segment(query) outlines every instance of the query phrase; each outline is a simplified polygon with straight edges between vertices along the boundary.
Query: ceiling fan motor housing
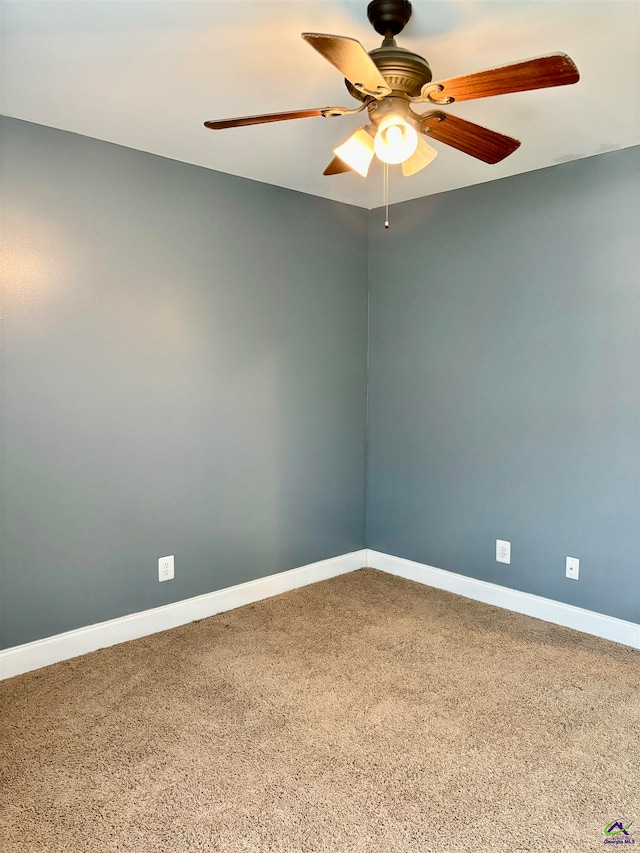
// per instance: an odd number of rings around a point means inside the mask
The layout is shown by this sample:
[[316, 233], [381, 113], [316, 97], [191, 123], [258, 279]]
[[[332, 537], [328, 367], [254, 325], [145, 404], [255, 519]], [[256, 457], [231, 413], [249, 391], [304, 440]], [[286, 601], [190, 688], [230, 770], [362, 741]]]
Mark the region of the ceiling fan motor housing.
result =
[[[369, 55], [392, 90], [392, 94], [403, 97], [416, 97], [420, 95], [422, 87], [432, 81], [432, 73], [428, 62], [422, 57], [408, 50], [397, 46], [393, 38], [385, 38], [381, 47], [370, 51]], [[359, 100], [364, 101], [367, 96], [358, 91], [349, 81], [345, 80], [347, 88], [351, 95]]]

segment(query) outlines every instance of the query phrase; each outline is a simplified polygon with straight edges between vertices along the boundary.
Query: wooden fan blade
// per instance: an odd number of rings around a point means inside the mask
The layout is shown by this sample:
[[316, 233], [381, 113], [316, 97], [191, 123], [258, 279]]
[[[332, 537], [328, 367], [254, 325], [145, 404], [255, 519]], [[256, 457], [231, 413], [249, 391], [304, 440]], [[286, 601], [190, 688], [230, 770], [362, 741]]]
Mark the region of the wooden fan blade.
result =
[[359, 91], [377, 98], [390, 94], [391, 90], [375, 64], [362, 45], [356, 40], [351, 38], [332, 35], [312, 33], [303, 33], [302, 38], [334, 66]]
[[489, 70], [437, 82], [443, 87], [441, 92], [436, 94], [437, 100], [451, 98], [456, 102], [530, 90], [573, 84], [579, 80], [579, 72], [572, 60], [564, 52], [503, 66]]
[[423, 116], [419, 124], [421, 131], [425, 133], [430, 137], [446, 144], [487, 163], [494, 164], [504, 159], [516, 150], [521, 145], [520, 141], [442, 111], [434, 111]]
[[222, 129], [266, 123], [321, 116], [331, 108], [319, 108], [287, 112], [250, 116], [221, 120], [214, 120], [205, 122], [204, 126], [210, 129]]
[[324, 170], [323, 175], [333, 175], [340, 174], [352, 171], [350, 167], [338, 156], [334, 156], [332, 160]]

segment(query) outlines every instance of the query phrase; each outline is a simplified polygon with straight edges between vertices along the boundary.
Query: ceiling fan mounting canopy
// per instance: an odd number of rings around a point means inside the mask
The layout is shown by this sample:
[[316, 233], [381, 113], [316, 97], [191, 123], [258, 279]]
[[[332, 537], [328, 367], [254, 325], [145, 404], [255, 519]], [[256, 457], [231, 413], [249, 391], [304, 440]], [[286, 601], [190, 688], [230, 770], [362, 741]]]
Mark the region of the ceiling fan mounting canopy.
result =
[[394, 36], [402, 31], [412, 16], [412, 8], [409, 0], [373, 0], [369, 4], [367, 10], [368, 19], [376, 31], [383, 36]]

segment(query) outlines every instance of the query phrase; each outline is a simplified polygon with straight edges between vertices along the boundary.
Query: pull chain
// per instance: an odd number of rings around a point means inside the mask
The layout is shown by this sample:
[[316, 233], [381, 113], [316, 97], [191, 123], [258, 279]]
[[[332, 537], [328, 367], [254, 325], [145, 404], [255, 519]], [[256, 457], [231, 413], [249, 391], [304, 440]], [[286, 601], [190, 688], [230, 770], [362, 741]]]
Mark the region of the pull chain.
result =
[[385, 229], [389, 229], [389, 165], [385, 162], [383, 164], [383, 204], [385, 208], [385, 221], [384, 225]]

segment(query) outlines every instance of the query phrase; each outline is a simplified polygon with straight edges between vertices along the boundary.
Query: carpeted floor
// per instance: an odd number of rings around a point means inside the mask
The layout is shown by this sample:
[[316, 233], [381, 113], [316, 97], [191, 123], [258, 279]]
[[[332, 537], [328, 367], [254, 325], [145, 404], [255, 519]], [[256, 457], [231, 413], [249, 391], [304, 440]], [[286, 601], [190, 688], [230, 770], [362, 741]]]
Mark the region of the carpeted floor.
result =
[[3, 853], [112, 853], [181, 853], [187, 851], [278, 853], [426, 853], [514, 851], [587, 851], [603, 849], [605, 824], [622, 817], [640, 845], [640, 652], [366, 569], [171, 631], [91, 654], [0, 683], [3, 760], [0, 843]]

